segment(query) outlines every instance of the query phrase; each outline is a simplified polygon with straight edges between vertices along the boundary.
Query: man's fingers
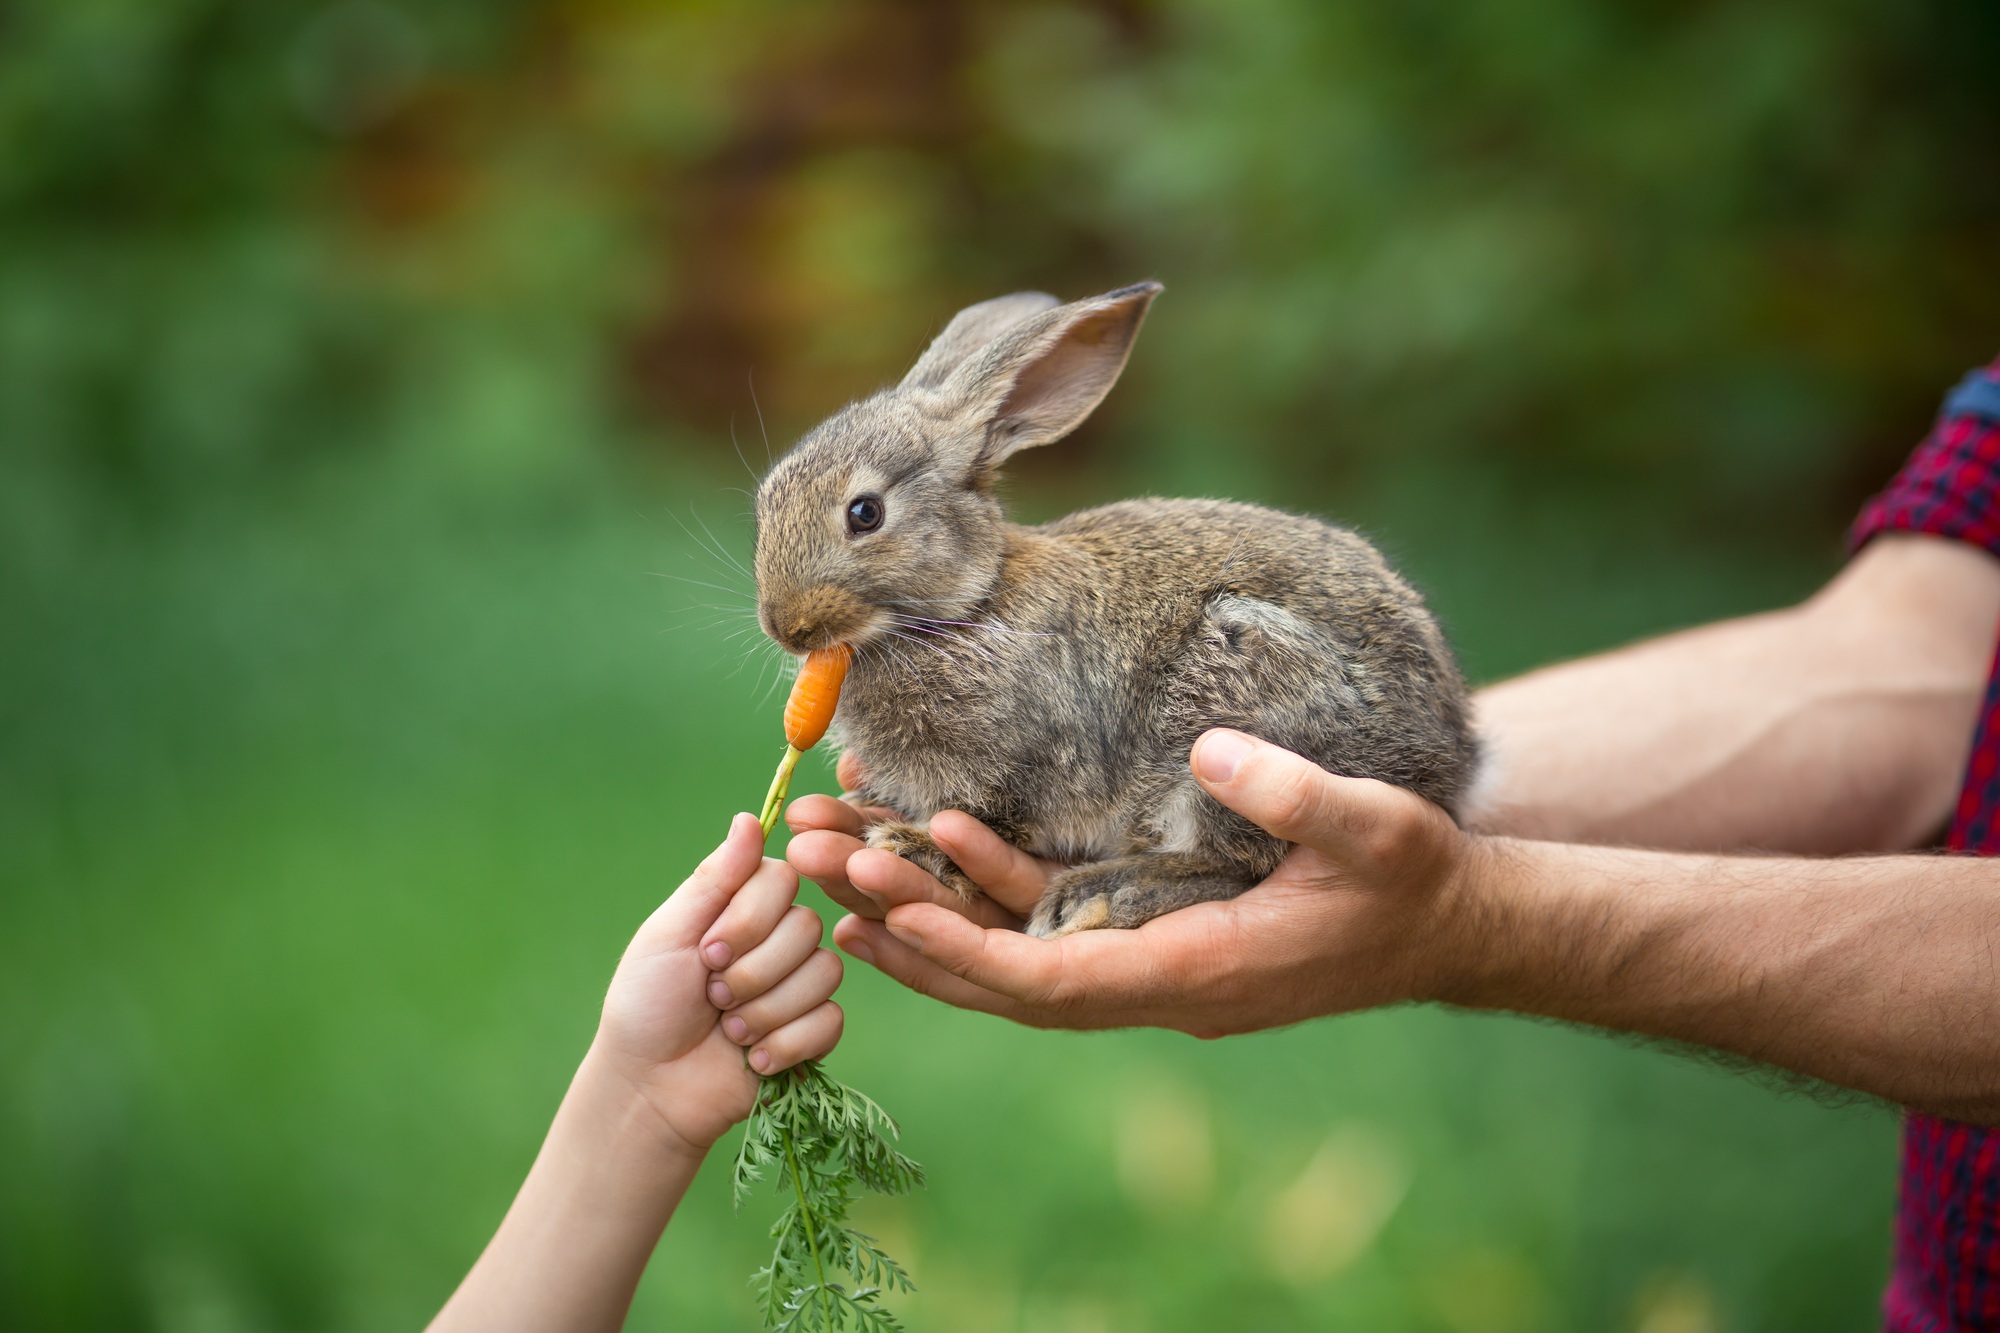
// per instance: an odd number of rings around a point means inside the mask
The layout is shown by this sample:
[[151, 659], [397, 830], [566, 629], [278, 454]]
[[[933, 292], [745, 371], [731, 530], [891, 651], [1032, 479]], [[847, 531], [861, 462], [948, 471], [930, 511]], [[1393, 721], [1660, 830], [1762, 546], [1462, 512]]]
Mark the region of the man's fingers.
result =
[[1334, 776], [1295, 753], [1231, 729], [1215, 729], [1203, 734], [1191, 749], [1190, 768], [1199, 782], [1220, 802], [1283, 840], [1312, 847], [1339, 864], [1383, 863], [1397, 859], [1439, 819], [1450, 819], [1420, 797], [1380, 781]]
[[852, 751], [843, 751], [837, 758], [835, 767], [836, 779], [843, 792], [854, 792], [860, 789], [864, 780], [863, 770], [857, 758]]
[[651, 945], [666, 948], [687, 948], [699, 940], [728, 906], [735, 894], [762, 865], [763, 833], [755, 816], [744, 813], [734, 816], [725, 839], [651, 916], [640, 934]]
[[828, 830], [815, 830], [797, 834], [786, 848], [786, 859], [798, 872], [814, 882], [831, 898], [849, 911], [877, 918], [883, 915], [884, 907], [853, 887], [848, 878], [848, 861], [865, 846], [857, 837]]
[[968, 814], [944, 811], [930, 822], [934, 839], [987, 894], [969, 902], [915, 865], [882, 851], [861, 855], [864, 816], [846, 803], [822, 796], [810, 796], [793, 803], [785, 817], [795, 833], [785, 852], [790, 863], [849, 911], [879, 919], [887, 906], [908, 902], [932, 902], [959, 911], [986, 926], [1019, 926], [1041, 894], [1049, 870], [1045, 864], [1008, 844]]
[[1040, 940], [1007, 930], [981, 930], [951, 913], [929, 906], [903, 906], [892, 911], [893, 924], [849, 916], [835, 924], [834, 941], [844, 950], [916, 992], [962, 1008], [990, 1013], [1036, 1027], [1095, 1028], [1130, 1026], [1185, 1026], [1171, 999], [1204, 995], [1214, 981], [1214, 949], [1218, 936], [1226, 933], [1224, 904], [1202, 904], [1159, 919], [1138, 930], [1087, 931], [1055, 941]]
[[1052, 941], [1002, 929], [980, 929], [959, 916], [930, 905], [893, 907], [884, 923], [888, 933], [952, 975], [1035, 1013], [1044, 1024], [1073, 1027], [1106, 1027], [1146, 1021], [1160, 999], [1175, 988], [1177, 975], [1197, 971], [1197, 959], [1177, 957], [1171, 932], [1135, 930], [1086, 931]]
[[850, 915], [835, 923], [833, 938], [841, 949], [917, 993], [964, 1009], [1000, 1015], [1025, 1023], [1034, 1023], [1036, 1018], [1011, 1001], [987, 991], [948, 972], [895, 938], [880, 921]]
[[975, 817], [954, 809], [935, 814], [928, 827], [933, 839], [985, 894], [1021, 920], [1030, 915], [1046, 886], [1050, 866], [1000, 838]]
[[932, 904], [965, 917], [984, 927], [1019, 930], [1022, 919], [989, 898], [980, 896], [968, 899], [944, 885], [920, 867], [884, 849], [864, 849], [854, 853], [847, 865], [847, 878], [856, 890], [866, 894], [877, 904], [877, 911], [867, 915], [881, 915], [883, 910], [910, 903]]
[[838, 1042], [844, 1026], [844, 1013], [836, 1002], [827, 1000], [805, 1014], [770, 1033], [754, 1046], [747, 1057], [752, 1068], [763, 1074], [776, 1073], [804, 1060], [824, 1058]]
[[787, 806], [784, 816], [787, 827], [795, 833], [803, 833], [812, 830], [829, 830], [857, 838], [862, 832], [864, 824], [861, 814], [853, 805], [830, 796], [814, 794], [798, 798]]

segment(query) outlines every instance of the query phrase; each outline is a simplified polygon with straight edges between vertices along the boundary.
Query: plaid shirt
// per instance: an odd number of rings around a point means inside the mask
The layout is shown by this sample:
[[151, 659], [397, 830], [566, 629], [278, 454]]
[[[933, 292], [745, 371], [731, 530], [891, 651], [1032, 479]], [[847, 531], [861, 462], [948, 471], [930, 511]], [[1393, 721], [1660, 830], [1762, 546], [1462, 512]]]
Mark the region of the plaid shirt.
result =
[[[1883, 1306], [1888, 1333], [1937, 1333], [1961, 1330], [2000, 1331], [2000, 1131], [1910, 1112], [1905, 1122], [1894, 1263]], [[1888, 487], [1864, 507], [1851, 534], [1855, 548], [1879, 532], [1898, 530], [1962, 539], [2000, 556], [2000, 360], [1967, 376], [1947, 399], [1937, 425]], [[1985, 693], [1968, 768], [1946, 842], [1949, 850], [1983, 856], [2000, 853], [2000, 662], [1996, 662]]]

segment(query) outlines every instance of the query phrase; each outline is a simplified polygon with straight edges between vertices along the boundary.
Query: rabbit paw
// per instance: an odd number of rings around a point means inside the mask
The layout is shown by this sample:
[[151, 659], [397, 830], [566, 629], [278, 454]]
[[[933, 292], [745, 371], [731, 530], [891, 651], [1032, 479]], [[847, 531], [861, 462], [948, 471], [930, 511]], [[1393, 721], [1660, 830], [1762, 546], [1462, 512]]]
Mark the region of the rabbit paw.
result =
[[1139, 921], [1113, 920], [1114, 916], [1126, 915], [1115, 910], [1118, 905], [1118, 885], [1099, 875], [1074, 876], [1058, 874], [1043, 893], [1026, 928], [1028, 935], [1051, 939], [1084, 930], [1137, 925]]
[[1179, 856], [1144, 854], [1067, 868], [1051, 878], [1027, 927], [1027, 934], [1050, 939], [1089, 929], [1134, 929], [1163, 914], [1198, 903], [1236, 897], [1249, 886], [1250, 879], [1240, 870]]
[[1026, 933], [1039, 938], [1052, 939], [1083, 930], [1103, 928], [1111, 925], [1112, 899], [1109, 894], [1101, 893], [1064, 899], [1051, 891], [1041, 898], [1026, 928]]
[[866, 843], [870, 847], [889, 851], [925, 871], [962, 898], [968, 901], [980, 895], [980, 890], [935, 843], [922, 826], [898, 820], [885, 820], [869, 828]]

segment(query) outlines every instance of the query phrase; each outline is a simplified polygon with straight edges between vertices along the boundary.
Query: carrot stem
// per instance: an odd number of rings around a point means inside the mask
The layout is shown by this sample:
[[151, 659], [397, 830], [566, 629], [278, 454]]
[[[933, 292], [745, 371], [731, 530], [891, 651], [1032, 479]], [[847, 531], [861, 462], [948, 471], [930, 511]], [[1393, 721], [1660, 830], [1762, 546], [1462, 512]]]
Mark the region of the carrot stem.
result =
[[793, 745], [788, 745], [766, 797], [760, 816], [760, 823], [764, 836], [768, 838], [777, 820], [786, 798], [794, 771], [803, 754], [801, 749]]

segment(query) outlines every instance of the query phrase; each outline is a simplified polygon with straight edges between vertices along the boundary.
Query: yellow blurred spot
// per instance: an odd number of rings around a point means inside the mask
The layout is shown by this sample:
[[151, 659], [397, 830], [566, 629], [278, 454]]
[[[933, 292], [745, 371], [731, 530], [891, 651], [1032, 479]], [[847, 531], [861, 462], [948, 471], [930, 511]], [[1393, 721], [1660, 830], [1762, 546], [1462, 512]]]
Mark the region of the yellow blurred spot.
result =
[[926, 1263], [917, 1274], [918, 1291], [894, 1296], [888, 1303], [910, 1329], [947, 1329], [955, 1333], [1020, 1333], [1025, 1325], [1016, 1277], [1004, 1267], [990, 1262], [979, 1265], [958, 1266], [941, 1257]]
[[[916, 1230], [911, 1219], [911, 1203], [909, 1199], [864, 1194], [857, 1200], [852, 1213], [854, 1225], [862, 1232], [872, 1237], [913, 1276], [924, 1267]], [[898, 1308], [895, 1302], [890, 1302], [892, 1308]]]
[[1543, 1288], [1529, 1264], [1517, 1256], [1486, 1250], [1477, 1250], [1461, 1255], [1445, 1265], [1434, 1281], [1431, 1298], [1442, 1320], [1457, 1333], [1530, 1333], [1545, 1326]]
[[1366, 1124], [1353, 1123], [1334, 1128], [1294, 1182], [1271, 1200], [1263, 1225], [1263, 1255], [1272, 1273], [1300, 1287], [1323, 1281], [1345, 1268], [1372, 1244], [1407, 1192], [1410, 1170], [1383, 1136]]
[[221, 1267], [210, 1261], [209, 1257], [193, 1251], [177, 1249], [152, 1255], [146, 1266], [155, 1326], [169, 1333], [240, 1333], [268, 1325], [267, 1321], [247, 1308], [242, 1293]]
[[1161, 1080], [1127, 1096], [1113, 1123], [1117, 1176], [1124, 1193], [1142, 1213], [1183, 1215], [1199, 1211], [1212, 1196], [1215, 1177], [1213, 1133], [1208, 1105], [1200, 1090]]
[[1720, 1325], [1712, 1293], [1700, 1279], [1688, 1274], [1663, 1273], [1654, 1276], [1642, 1286], [1634, 1302], [1632, 1326], [1636, 1333], [1718, 1333]]
[[1112, 1310], [1097, 1302], [1085, 1299], [1067, 1301], [1059, 1304], [1030, 1306], [1024, 1313], [1021, 1326], [1024, 1333], [1142, 1333], [1128, 1317], [1114, 1317]]

